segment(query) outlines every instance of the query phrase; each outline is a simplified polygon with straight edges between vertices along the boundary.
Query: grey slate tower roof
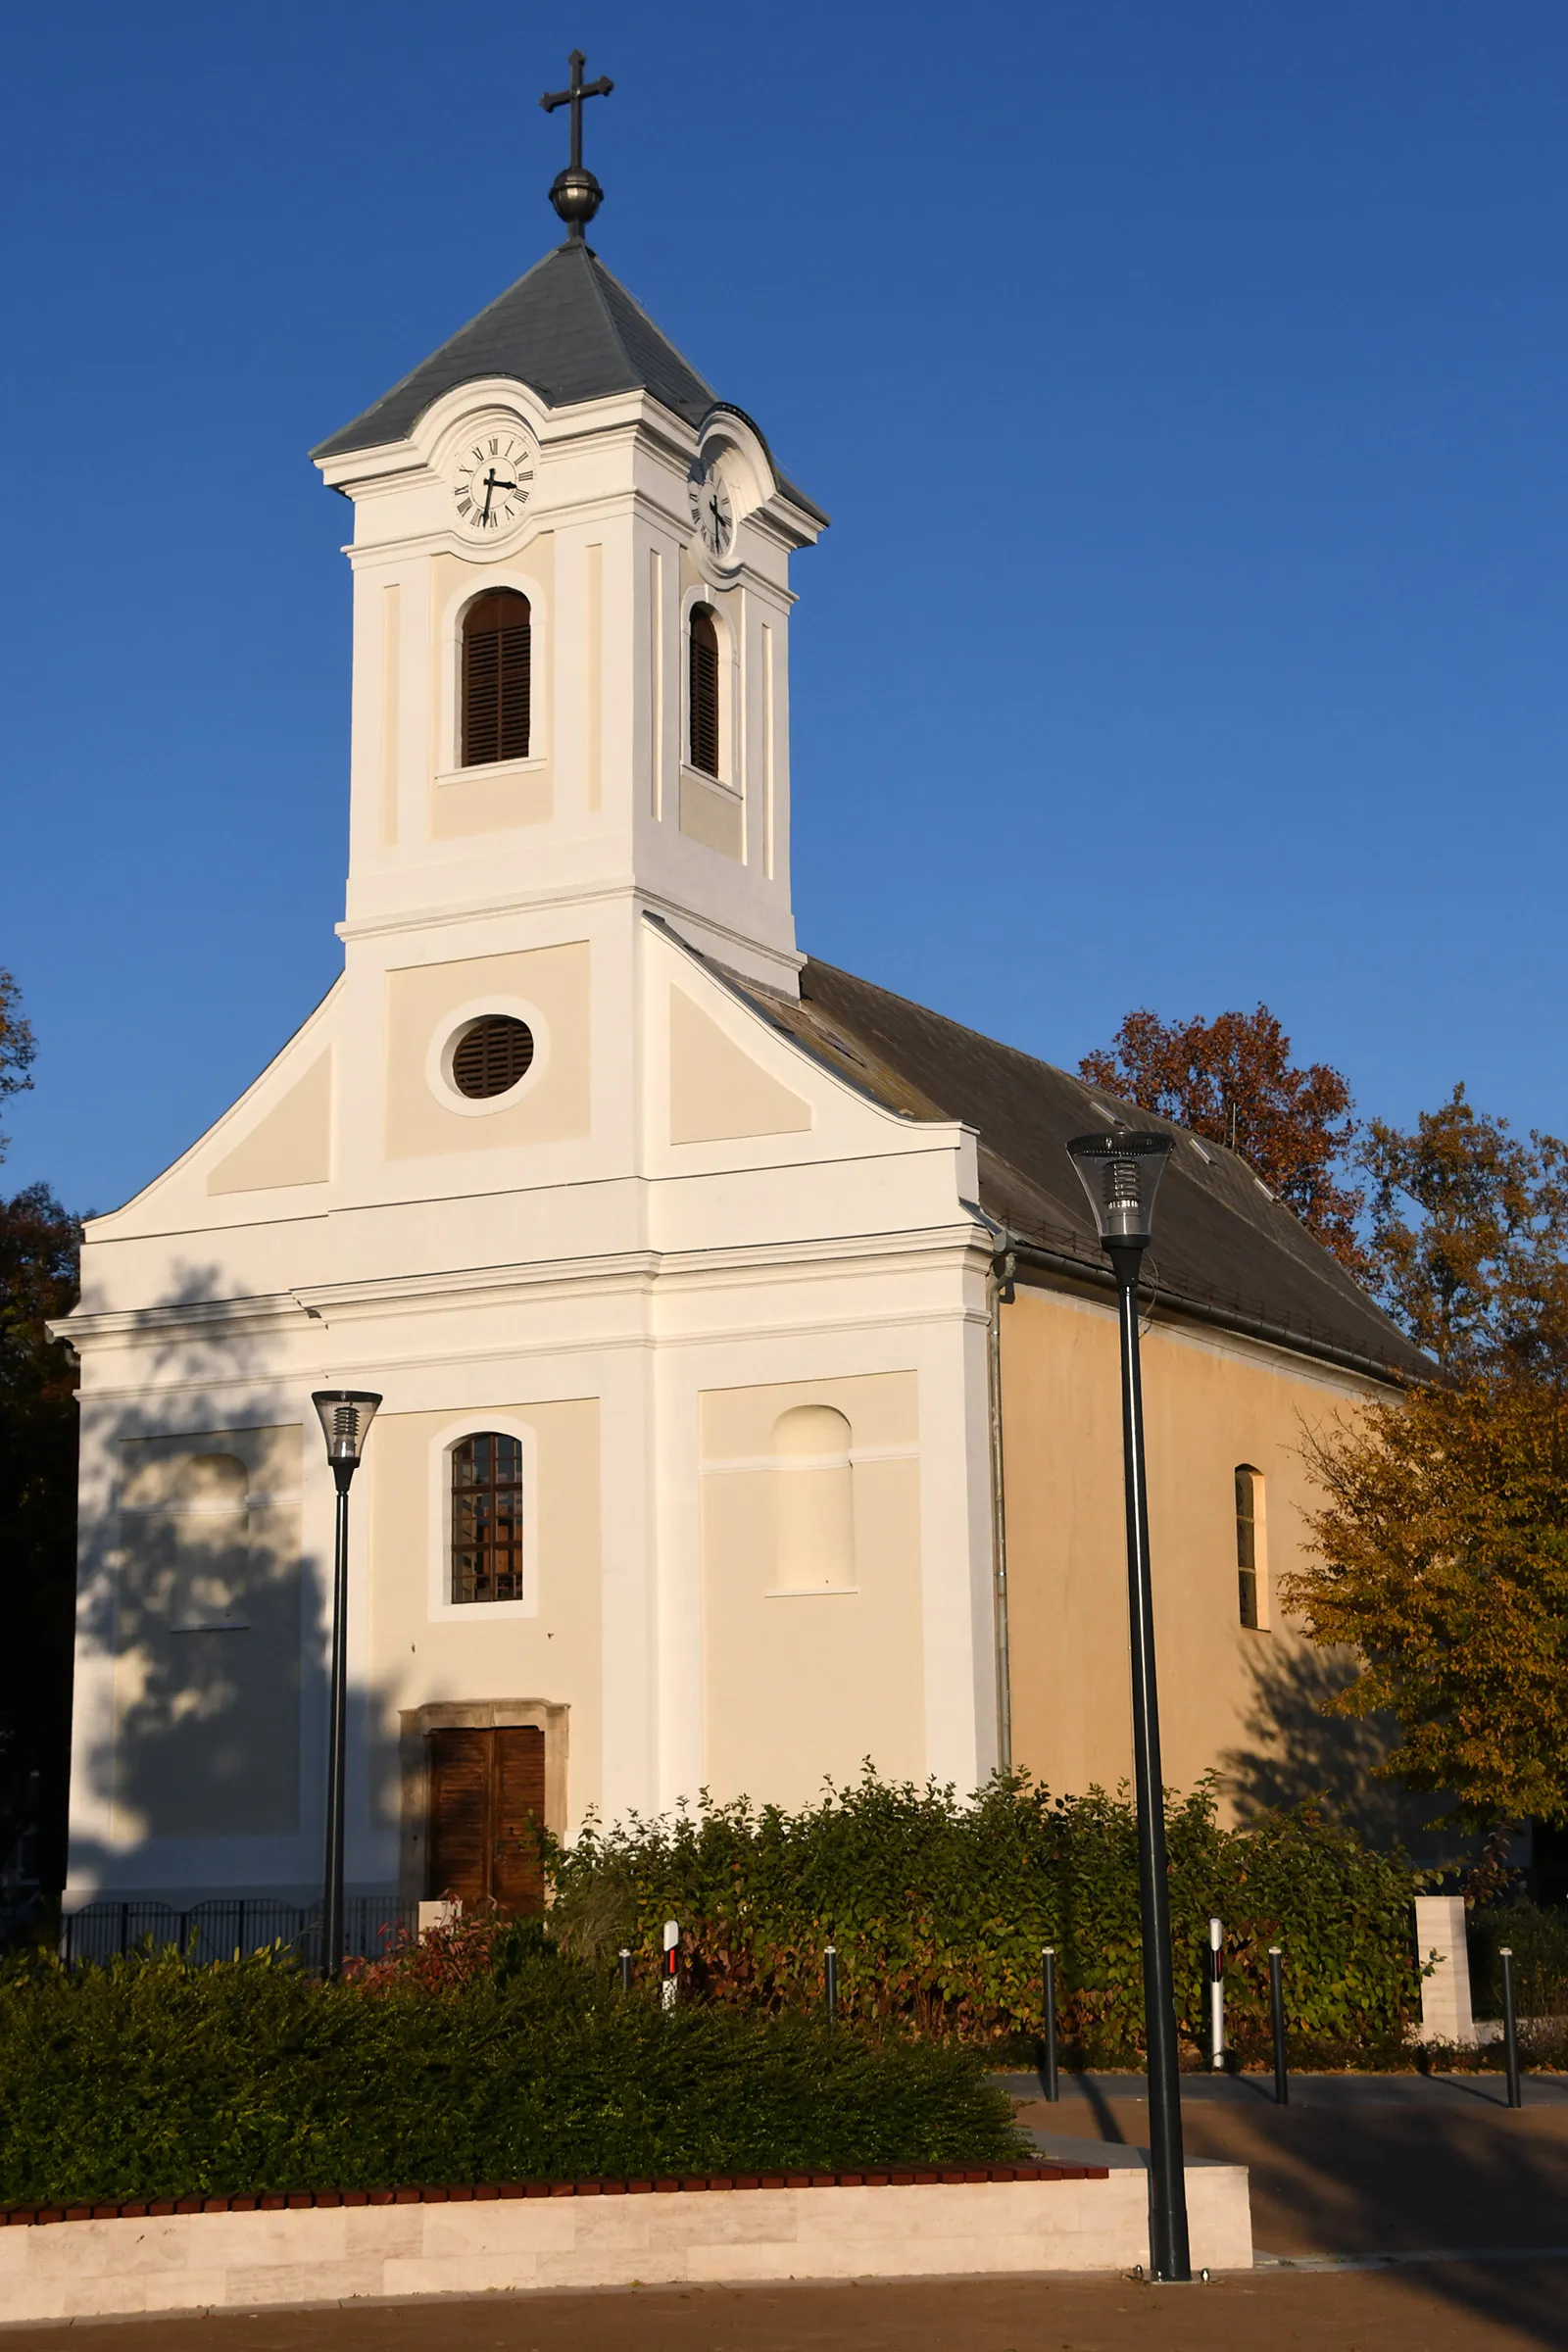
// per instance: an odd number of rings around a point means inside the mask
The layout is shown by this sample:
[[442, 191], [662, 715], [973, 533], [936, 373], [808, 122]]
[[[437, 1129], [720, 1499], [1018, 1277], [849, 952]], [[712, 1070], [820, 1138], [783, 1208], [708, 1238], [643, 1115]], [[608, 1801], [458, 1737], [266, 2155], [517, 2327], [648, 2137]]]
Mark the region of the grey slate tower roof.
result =
[[[457, 385], [488, 376], [512, 377], [533, 388], [553, 409], [642, 388], [695, 428], [723, 404], [586, 243], [573, 239], [551, 253], [363, 414], [310, 452], [318, 461], [405, 438], [424, 411]], [[829, 517], [796, 486], [777, 474], [780, 491], [821, 523]]]
[[462, 383], [487, 376], [509, 376], [527, 384], [554, 408], [643, 388], [695, 427], [715, 405], [716, 396], [585, 243], [571, 240], [547, 256], [373, 405], [311, 453], [318, 460], [404, 438], [422, 413], [444, 394]]

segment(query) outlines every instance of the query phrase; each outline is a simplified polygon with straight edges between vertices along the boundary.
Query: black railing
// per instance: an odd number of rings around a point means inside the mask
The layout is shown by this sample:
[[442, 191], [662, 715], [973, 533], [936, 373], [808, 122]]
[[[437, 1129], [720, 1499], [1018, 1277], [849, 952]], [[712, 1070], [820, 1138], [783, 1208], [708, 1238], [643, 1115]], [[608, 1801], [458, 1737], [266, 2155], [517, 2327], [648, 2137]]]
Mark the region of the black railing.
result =
[[[67, 1964], [103, 1963], [122, 1954], [172, 1949], [193, 1966], [227, 1961], [271, 1948], [281, 1948], [308, 1970], [320, 1965], [320, 1905], [301, 1906], [264, 1897], [212, 1898], [183, 1908], [157, 1900], [99, 1900], [64, 1917], [60, 1952]], [[372, 1959], [387, 1955], [403, 1936], [413, 1936], [416, 1929], [417, 1909], [383, 1896], [349, 1896], [345, 1902], [344, 1950], [352, 1958]]]

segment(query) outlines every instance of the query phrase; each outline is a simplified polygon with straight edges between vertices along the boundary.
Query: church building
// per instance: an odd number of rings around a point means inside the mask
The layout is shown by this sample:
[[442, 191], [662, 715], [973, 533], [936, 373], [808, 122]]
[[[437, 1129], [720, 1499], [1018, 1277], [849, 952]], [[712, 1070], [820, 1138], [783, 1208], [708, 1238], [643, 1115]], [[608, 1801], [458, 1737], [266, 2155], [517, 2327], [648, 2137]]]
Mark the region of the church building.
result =
[[[100, 1897], [316, 1896], [323, 1842], [333, 1483], [311, 1395], [337, 1387], [382, 1396], [352, 1495], [347, 1872], [351, 1891], [511, 1899], [528, 1815], [561, 1832], [710, 1794], [800, 1806], [861, 1771], [971, 1789], [1007, 1763], [1065, 1792], [1128, 1777], [1131, 1741], [1115, 1294], [1064, 1144], [1084, 1129], [1160, 1125], [1073, 1077], [803, 954], [791, 915], [791, 575], [828, 519], [781, 468], [761, 425], [704, 381], [585, 241], [600, 190], [580, 162], [580, 95], [572, 161], [552, 191], [567, 239], [313, 456], [353, 515], [350, 849], [339, 980], [256, 1082], [173, 1166], [87, 1232], [82, 1305], [59, 1330], [80, 1357], [81, 1542], [69, 1909]], [[1165, 1778], [1182, 1788], [1272, 1736], [1258, 1709], [1309, 1652], [1276, 1599], [1303, 1537], [1302, 1428], [1425, 1372], [1425, 1361], [1236, 1156], [1176, 1129], [1148, 1274], [1144, 1367]]]

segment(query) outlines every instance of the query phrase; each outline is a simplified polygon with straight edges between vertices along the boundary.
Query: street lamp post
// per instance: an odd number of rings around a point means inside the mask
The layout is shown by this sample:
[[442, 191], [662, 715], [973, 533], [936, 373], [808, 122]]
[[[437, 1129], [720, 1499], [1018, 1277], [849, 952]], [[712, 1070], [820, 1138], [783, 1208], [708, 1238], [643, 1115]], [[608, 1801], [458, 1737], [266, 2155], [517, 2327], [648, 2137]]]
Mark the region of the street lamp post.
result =
[[1118, 1291], [1135, 1772], [1152, 2163], [1151, 2255], [1155, 2278], [1186, 2282], [1192, 2278], [1185, 2186], [1149, 1541], [1137, 1291], [1142, 1256], [1151, 1240], [1153, 1196], [1172, 1151], [1171, 1139], [1163, 1134], [1119, 1132], [1079, 1137], [1066, 1146], [1095, 1212], [1100, 1239], [1115, 1274]]
[[343, 1949], [349, 1487], [362, 1459], [366, 1436], [382, 1398], [378, 1394], [344, 1391], [314, 1392], [312, 1399], [321, 1422], [336, 1491], [325, 1858], [322, 1914], [322, 1974], [333, 1981], [340, 1975]]

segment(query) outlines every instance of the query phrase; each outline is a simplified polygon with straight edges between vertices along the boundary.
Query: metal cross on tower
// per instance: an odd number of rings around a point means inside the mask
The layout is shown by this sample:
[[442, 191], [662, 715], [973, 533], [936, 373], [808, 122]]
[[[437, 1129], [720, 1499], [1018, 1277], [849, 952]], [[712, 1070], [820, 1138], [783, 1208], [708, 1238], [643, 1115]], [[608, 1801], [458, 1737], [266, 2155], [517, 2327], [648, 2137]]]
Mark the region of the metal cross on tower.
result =
[[603, 191], [595, 176], [582, 166], [582, 106], [587, 97], [611, 94], [614, 84], [603, 74], [590, 82], [583, 82], [584, 53], [574, 50], [569, 57], [570, 81], [567, 90], [543, 95], [539, 103], [548, 114], [564, 105], [570, 108], [570, 153], [568, 165], [556, 177], [549, 195], [558, 215], [567, 223], [569, 240], [582, 240], [584, 224], [593, 218], [603, 200]]

